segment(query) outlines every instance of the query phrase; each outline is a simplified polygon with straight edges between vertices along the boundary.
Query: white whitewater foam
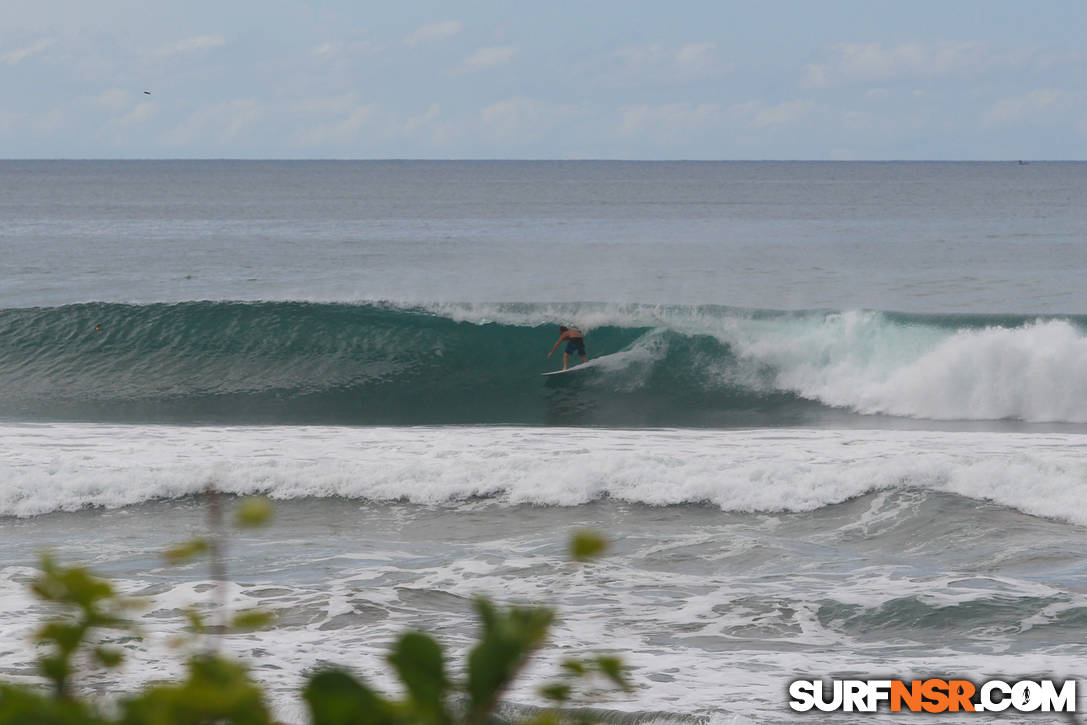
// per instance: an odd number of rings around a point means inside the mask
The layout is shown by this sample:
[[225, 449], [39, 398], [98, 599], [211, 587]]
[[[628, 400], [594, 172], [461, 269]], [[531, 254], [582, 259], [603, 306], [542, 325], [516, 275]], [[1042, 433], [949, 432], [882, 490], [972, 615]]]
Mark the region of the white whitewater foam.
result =
[[880, 489], [927, 488], [991, 501], [1029, 513], [1087, 525], [1087, 513], [1080, 504], [1087, 491], [1087, 438], [1080, 435], [783, 429], [737, 430], [627, 430], [493, 427], [219, 427], [58, 424], [0, 425], [0, 515], [28, 516], [87, 507], [123, 507], [151, 500], [191, 495], [211, 484], [230, 494], [265, 493], [274, 498], [328, 497], [472, 506], [478, 496], [498, 505], [527, 504], [574, 506], [603, 497], [653, 505], [706, 502], [729, 511], [809, 511]]
[[[222, 637], [223, 651], [252, 663], [254, 676], [267, 686], [278, 718], [295, 724], [307, 721], [297, 692], [306, 675], [327, 662], [347, 665], [384, 691], [395, 691], [385, 659], [389, 642], [410, 626], [436, 633], [453, 662], [462, 661], [477, 629], [468, 602], [482, 592], [504, 602], [549, 602], [561, 608], [550, 642], [509, 695], [511, 702], [540, 703], [535, 685], [559, 672], [558, 663], [574, 652], [617, 651], [632, 668], [633, 693], [606, 692], [601, 702], [622, 711], [655, 710], [718, 717], [741, 714], [759, 723], [810, 722], [806, 714], [791, 715], [783, 698], [788, 681], [809, 673], [822, 677], [847, 673], [911, 676], [941, 673], [984, 679], [1000, 674], [1051, 671], [1074, 677], [1083, 670], [1079, 639], [1049, 641], [1039, 649], [1019, 637], [1019, 625], [1044, 627], [1062, 610], [1083, 610], [1087, 597], [1073, 583], [1073, 592], [1028, 572], [1018, 577], [988, 570], [976, 576], [987, 586], [962, 586], [963, 572], [943, 571], [931, 555], [913, 563], [903, 552], [875, 552], [858, 559], [855, 550], [834, 552], [820, 536], [760, 532], [758, 521], [665, 527], [649, 523], [655, 516], [625, 519], [621, 542], [610, 555], [584, 569], [563, 561], [562, 527], [493, 509], [472, 514], [472, 534], [417, 536], [442, 518], [399, 522], [375, 531], [362, 524], [373, 518], [348, 518], [356, 524], [329, 535], [324, 521], [295, 519], [231, 545], [233, 576], [224, 593], [233, 612], [256, 606], [278, 615], [274, 629]], [[196, 606], [213, 622], [216, 617], [203, 563], [177, 570], [146, 564], [147, 535], [120, 526], [114, 511], [94, 516], [103, 533], [93, 546], [74, 542], [80, 552], [110, 544], [112, 558], [127, 561], [128, 577], [117, 582], [122, 591], [139, 596], [145, 607], [134, 611], [145, 639], [125, 644], [128, 666], [88, 683], [113, 692], [129, 692], [147, 682], [180, 676], [180, 656], [166, 642], [187, 628], [186, 606]], [[959, 632], [922, 626], [914, 633], [893, 629], [874, 634], [842, 619], [876, 612], [906, 598], [939, 608], [996, 603], [1004, 612], [993, 632]], [[29, 639], [43, 614], [25, 586], [31, 568], [0, 565], [0, 629], [11, 644], [0, 651], [0, 667], [27, 673], [36, 651]], [[157, 507], [143, 522], [167, 535], [203, 519], [199, 507]], [[744, 564], [748, 547], [767, 550], [759, 565]], [[873, 516], [883, 515], [878, 495], [869, 504]], [[415, 533], [388, 535], [401, 527]]]
[[725, 308], [606, 304], [493, 305], [443, 304], [425, 308], [460, 321], [534, 326], [565, 320], [587, 331], [606, 325], [666, 329], [687, 335], [709, 335], [728, 345], [738, 360], [738, 369], [707, 371], [709, 377], [758, 389], [767, 386], [759, 371], [773, 370], [771, 390], [788, 391], [825, 404], [864, 413], [938, 420], [988, 420], [1015, 419], [1033, 422], [1087, 422], [1087, 334], [1067, 320], [1041, 320], [1018, 326], [955, 329], [891, 320], [884, 313], [870, 311], [816, 312], [764, 316]]
[[738, 346], [744, 356], [772, 365], [778, 370], [777, 385], [811, 399], [860, 412], [943, 420], [1019, 419], [1034, 422], [1087, 422], [1087, 336], [1068, 322], [1056, 320], [1009, 328], [992, 327], [978, 330], [961, 330], [939, 337], [932, 331], [872, 324], [872, 319], [861, 319], [855, 325], [843, 324], [839, 335], [828, 329], [821, 340], [816, 334], [785, 340], [764, 337]]

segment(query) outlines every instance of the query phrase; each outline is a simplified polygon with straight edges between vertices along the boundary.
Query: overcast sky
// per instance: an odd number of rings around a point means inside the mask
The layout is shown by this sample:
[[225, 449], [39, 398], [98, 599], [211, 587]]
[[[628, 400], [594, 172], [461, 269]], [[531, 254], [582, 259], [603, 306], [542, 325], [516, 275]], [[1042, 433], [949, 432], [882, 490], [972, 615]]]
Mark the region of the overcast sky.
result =
[[768, 159], [1087, 159], [1087, 0], [780, 0], [636, 2], [631, 0], [404, 2], [342, 0], [2, 0], [0, 38], [0, 158], [458, 158]]

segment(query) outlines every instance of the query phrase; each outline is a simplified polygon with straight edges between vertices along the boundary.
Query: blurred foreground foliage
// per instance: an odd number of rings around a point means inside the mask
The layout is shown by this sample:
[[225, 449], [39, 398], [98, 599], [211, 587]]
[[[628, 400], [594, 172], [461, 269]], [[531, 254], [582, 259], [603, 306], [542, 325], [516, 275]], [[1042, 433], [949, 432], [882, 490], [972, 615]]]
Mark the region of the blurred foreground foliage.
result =
[[[39, 629], [35, 638], [44, 651], [37, 663], [49, 689], [0, 682], [0, 725], [271, 725], [274, 721], [264, 692], [242, 664], [220, 655], [213, 649], [189, 656], [186, 677], [179, 682], [157, 683], [113, 701], [77, 694], [72, 681], [81, 668], [115, 668], [123, 663], [123, 649], [115, 641], [140, 636], [122, 614], [135, 603], [118, 595], [107, 582], [78, 567], [64, 568], [46, 555], [31, 588], [39, 598], [60, 608], [62, 613]], [[479, 638], [469, 652], [461, 680], [451, 673], [439, 642], [423, 632], [410, 631], [401, 635], [386, 658], [405, 692], [401, 698], [389, 698], [343, 668], [325, 668], [308, 677], [301, 694], [313, 725], [486, 725], [495, 722], [495, 710], [533, 654], [544, 645], [556, 612], [543, 606], [500, 607], [482, 596], [474, 604], [482, 626]], [[538, 687], [539, 694], [558, 708], [572, 701], [577, 686], [595, 675], [624, 690], [629, 688], [619, 658], [599, 656], [563, 661], [559, 677]], [[164, 555], [175, 563], [204, 555], [212, 556], [212, 571], [222, 571], [222, 562], [213, 561], [222, 547], [222, 529], [209, 540], [198, 539], [173, 548]], [[572, 559], [583, 563], [602, 553], [606, 542], [593, 531], [580, 531], [573, 536], [568, 550]], [[244, 612], [216, 632], [235, 632], [268, 627], [272, 618], [264, 612]], [[235, 523], [240, 526], [257, 526], [267, 520], [271, 512], [264, 501], [242, 503]], [[526, 725], [553, 725], [570, 720], [553, 708], [532, 716]], [[193, 632], [198, 636], [210, 630], [192, 609], [188, 613]]]

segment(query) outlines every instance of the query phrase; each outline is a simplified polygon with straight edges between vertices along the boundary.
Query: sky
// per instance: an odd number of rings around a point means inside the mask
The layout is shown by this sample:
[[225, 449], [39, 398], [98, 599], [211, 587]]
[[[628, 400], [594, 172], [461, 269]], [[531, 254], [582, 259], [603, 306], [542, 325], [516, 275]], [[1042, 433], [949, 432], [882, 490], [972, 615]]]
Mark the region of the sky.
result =
[[1087, 158], [1087, 0], [674, 0], [669, 3], [602, 0], [391, 2], [264, 0], [1, 0], [0, 50], [0, 158], [247, 158], [984, 160]]

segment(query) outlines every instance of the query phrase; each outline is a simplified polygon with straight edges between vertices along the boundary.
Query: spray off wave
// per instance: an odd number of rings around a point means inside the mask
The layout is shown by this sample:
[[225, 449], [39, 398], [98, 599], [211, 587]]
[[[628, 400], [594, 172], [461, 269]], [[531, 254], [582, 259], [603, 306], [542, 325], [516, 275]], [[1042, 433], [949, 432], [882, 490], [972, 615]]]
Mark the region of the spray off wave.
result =
[[[836, 416], [878, 415], [937, 420], [1087, 423], [1087, 318], [1073, 317], [910, 315], [865, 311], [761, 311], [709, 306], [687, 307], [599, 304], [430, 305], [197, 302], [147, 305], [92, 304], [0, 311], [0, 416], [18, 420], [62, 419], [125, 422], [304, 424], [494, 424], [652, 426], [804, 425]], [[544, 359], [561, 321], [585, 330], [593, 364], [578, 374], [542, 379], [558, 362]]]

